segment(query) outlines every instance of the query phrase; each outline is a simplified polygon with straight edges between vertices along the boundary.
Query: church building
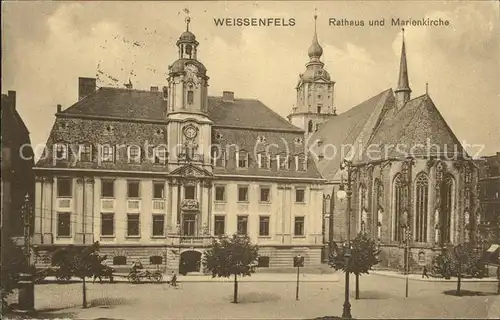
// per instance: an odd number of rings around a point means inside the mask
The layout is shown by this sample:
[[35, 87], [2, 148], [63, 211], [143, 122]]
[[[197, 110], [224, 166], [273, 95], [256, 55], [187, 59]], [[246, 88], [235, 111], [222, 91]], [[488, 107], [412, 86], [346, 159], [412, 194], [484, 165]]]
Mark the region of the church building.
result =
[[[128, 270], [134, 261], [140, 260], [145, 267], [178, 270], [182, 273], [204, 271], [201, 264], [202, 252], [211, 245], [213, 237], [221, 235], [246, 234], [259, 246], [259, 267], [291, 267], [294, 255], [299, 254], [305, 258], [305, 265], [319, 265], [322, 246], [322, 199], [324, 179], [307, 153], [303, 130], [295, 126], [258, 100], [241, 98], [229, 90], [218, 97], [208, 96], [209, 73], [199, 58], [201, 54], [195, 35], [190, 31], [188, 18], [186, 31], [177, 39], [178, 57], [168, 68], [168, 77], [162, 90], [154, 87], [146, 91], [131, 88], [96, 87], [96, 78], [79, 78], [79, 100], [65, 110], [58, 106], [55, 120], [46, 145], [46, 151], [35, 167], [36, 183], [34, 241], [41, 255], [37, 264], [47, 263], [50, 252], [61, 245], [84, 245], [99, 241], [103, 253], [108, 255], [108, 265]], [[330, 107], [325, 100], [325, 110]]]
[[[404, 247], [408, 242], [410, 270], [415, 270], [432, 263], [432, 258], [444, 248], [461, 243], [477, 241], [477, 226], [481, 223], [478, 212], [477, 169], [437, 108], [428, 92], [412, 98], [403, 29], [403, 37], [397, 86], [394, 90], [390, 87], [344, 112], [337, 115], [334, 103], [334, 82], [320, 60], [323, 53], [315, 31], [312, 44], [308, 52], [310, 60], [306, 65], [306, 71], [299, 76], [296, 105], [288, 117], [292, 123], [305, 130], [312, 156], [323, 178], [327, 180], [324, 191], [325, 196], [323, 235], [326, 244], [333, 241], [338, 245], [346, 241], [349, 225], [351, 240], [360, 232], [367, 233], [376, 240], [381, 250], [381, 266], [396, 269], [404, 267]], [[347, 212], [348, 199], [337, 199], [338, 190], [346, 191], [352, 191], [351, 211]]]

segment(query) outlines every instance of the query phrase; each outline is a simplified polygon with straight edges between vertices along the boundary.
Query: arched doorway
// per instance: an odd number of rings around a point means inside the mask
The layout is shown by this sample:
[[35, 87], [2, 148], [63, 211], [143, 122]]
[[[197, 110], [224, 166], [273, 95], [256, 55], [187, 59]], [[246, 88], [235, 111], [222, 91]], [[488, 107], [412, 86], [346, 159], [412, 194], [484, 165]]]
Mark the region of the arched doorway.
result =
[[189, 250], [191, 251], [186, 251], [181, 253], [179, 268], [179, 273], [183, 275], [185, 275], [189, 272], [200, 272], [201, 266], [201, 253], [197, 251]]

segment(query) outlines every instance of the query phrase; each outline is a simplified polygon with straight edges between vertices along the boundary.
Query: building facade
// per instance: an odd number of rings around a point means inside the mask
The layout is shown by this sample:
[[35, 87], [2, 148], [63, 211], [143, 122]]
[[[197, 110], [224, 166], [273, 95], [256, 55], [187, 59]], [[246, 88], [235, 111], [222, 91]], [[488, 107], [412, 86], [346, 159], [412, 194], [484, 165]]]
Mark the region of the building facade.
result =
[[110, 265], [127, 268], [138, 259], [147, 267], [193, 272], [202, 271], [201, 260], [203, 251], [210, 246], [213, 237], [226, 234], [248, 234], [260, 247], [259, 266], [264, 267], [287, 267], [293, 264], [292, 257], [299, 253], [304, 256], [306, 265], [319, 265], [322, 245], [322, 187], [324, 180], [306, 151], [303, 130], [289, 123], [258, 100], [236, 98], [233, 92], [224, 92], [221, 97], [208, 96], [208, 71], [199, 59], [198, 42], [188, 27], [177, 41], [179, 56], [168, 68], [168, 78], [162, 90], [154, 86], [148, 92], [131, 88], [96, 88], [96, 79], [79, 78], [79, 101], [63, 111], [59, 105], [55, 122], [47, 142], [46, 152], [36, 165], [35, 241], [41, 254], [38, 264], [47, 263], [50, 252], [59, 246], [68, 244], [81, 245], [99, 241], [103, 252], [108, 255]]
[[22, 208], [25, 200], [25, 196], [28, 195], [32, 201], [34, 193], [34, 178], [32, 169], [34, 164], [32, 148], [30, 144], [30, 139], [29, 132], [22, 119], [16, 109], [16, 91], [8, 91], [8, 94], [2, 94], [1, 101], [1, 145], [2, 149], [1, 158], [1, 163], [2, 169], [0, 194], [1, 192], [1, 220], [2, 240], [4, 236], [13, 237], [22, 237], [24, 233], [24, 225]]
[[[498, 259], [498, 254], [500, 242], [500, 151], [496, 155], [484, 157], [476, 162], [479, 169], [479, 183], [478, 187], [479, 191], [480, 211], [480, 221], [479, 230], [481, 239], [483, 239], [485, 247], [491, 248]], [[496, 245], [496, 247], [491, 247], [492, 245]]]
[[[339, 243], [346, 241], [349, 224], [351, 239], [359, 232], [369, 233], [380, 245], [380, 268], [400, 269], [405, 266], [404, 249], [407, 242], [410, 249], [410, 270], [415, 271], [432, 263], [433, 257], [445, 248], [461, 243], [477, 241], [480, 217], [478, 213], [477, 168], [443, 118], [428, 93], [412, 98], [411, 93], [405, 43], [403, 38], [398, 79], [396, 90], [389, 88], [345, 112], [329, 114], [307, 140], [314, 160], [323, 177], [327, 180], [324, 191], [324, 207], [323, 237], [326, 246], [332, 241]], [[308, 53], [319, 72], [323, 66], [318, 62], [321, 51], [316, 36]], [[351, 212], [346, 211], [348, 199], [334, 199], [338, 190], [347, 190], [349, 184], [352, 191]], [[311, 101], [309, 110], [323, 110], [323, 102]], [[348, 181], [347, 169], [340, 169], [345, 160], [349, 160], [352, 179]], [[295, 108], [290, 115], [293, 123]], [[296, 106], [302, 106], [300, 96]], [[328, 82], [322, 79], [327, 87]]]

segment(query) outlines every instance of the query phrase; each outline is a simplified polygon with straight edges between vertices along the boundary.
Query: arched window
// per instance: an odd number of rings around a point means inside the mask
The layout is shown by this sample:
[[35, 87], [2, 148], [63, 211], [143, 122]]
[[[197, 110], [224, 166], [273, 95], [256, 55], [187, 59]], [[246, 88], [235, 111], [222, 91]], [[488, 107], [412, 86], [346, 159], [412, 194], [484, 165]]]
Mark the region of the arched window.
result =
[[441, 226], [441, 243], [443, 244], [451, 242], [451, 220], [453, 212], [453, 200], [454, 180], [451, 175], [447, 175], [444, 179], [442, 185], [440, 189], [441, 193], [441, 200], [440, 221], [439, 225]]
[[374, 202], [374, 207], [372, 211], [373, 223], [374, 227], [375, 227], [374, 231], [379, 241], [381, 237], [381, 232], [383, 212], [383, 185], [380, 179], [376, 178], [374, 184], [374, 192], [373, 196]]
[[309, 120], [308, 125], [308, 133], [312, 133], [313, 131], [313, 124], [312, 120]]
[[358, 232], [366, 232], [367, 222], [367, 206], [366, 208], [367, 200], [367, 190], [365, 185], [361, 184], [359, 187], [359, 196], [358, 217]]
[[424, 173], [419, 173], [416, 178], [416, 194], [415, 201], [416, 205], [415, 210], [415, 240], [418, 242], [427, 242], [427, 232], [428, 210], [428, 198], [429, 184], [427, 175]]
[[393, 181], [393, 202], [392, 200], [393, 206], [393, 240], [398, 241], [402, 241], [403, 237], [401, 225], [401, 216], [403, 215], [404, 207], [404, 186], [401, 174], [398, 173], [395, 177]]

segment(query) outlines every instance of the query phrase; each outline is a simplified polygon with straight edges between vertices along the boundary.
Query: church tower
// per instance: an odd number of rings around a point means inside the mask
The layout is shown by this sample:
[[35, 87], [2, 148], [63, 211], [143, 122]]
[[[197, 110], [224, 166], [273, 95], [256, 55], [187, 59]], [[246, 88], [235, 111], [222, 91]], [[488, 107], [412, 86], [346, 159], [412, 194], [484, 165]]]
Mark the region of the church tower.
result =
[[407, 63], [405, 46], [404, 33], [404, 29], [402, 29], [403, 37], [401, 53], [400, 67], [399, 71], [398, 84], [395, 90], [396, 104], [398, 110], [404, 106], [406, 102], [410, 100], [411, 88], [410, 90], [409, 81]]
[[[167, 81], [168, 85], [163, 88], [163, 95], [168, 131], [167, 135], [169, 150], [169, 163], [180, 165], [187, 161], [191, 163], [209, 167], [210, 162], [208, 149], [211, 141], [211, 122], [207, 115], [208, 109], [208, 78], [206, 68], [198, 59], [198, 43], [195, 36], [189, 29], [191, 19], [186, 17], [186, 30], [180, 36], [176, 44], [178, 48], [178, 59], [168, 67], [169, 71]], [[178, 150], [172, 153], [174, 149]]]
[[317, 14], [314, 17], [314, 34], [312, 43], [308, 51], [309, 61], [306, 65], [306, 69], [304, 73], [299, 75], [299, 80], [296, 89], [297, 93], [296, 104], [288, 118], [292, 124], [305, 130], [306, 136], [310, 135], [319, 129], [319, 127], [331, 117], [336, 115], [336, 110], [334, 106], [334, 86], [335, 82], [331, 80], [329, 73], [324, 68], [324, 63], [319, 60], [324, 52], [318, 41], [316, 26], [317, 18]]

